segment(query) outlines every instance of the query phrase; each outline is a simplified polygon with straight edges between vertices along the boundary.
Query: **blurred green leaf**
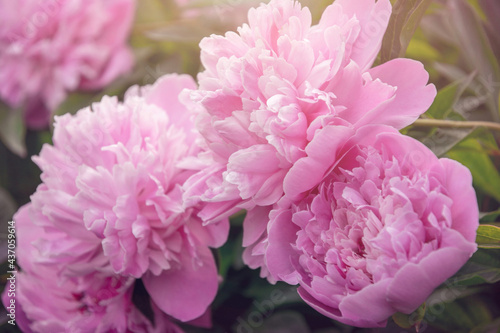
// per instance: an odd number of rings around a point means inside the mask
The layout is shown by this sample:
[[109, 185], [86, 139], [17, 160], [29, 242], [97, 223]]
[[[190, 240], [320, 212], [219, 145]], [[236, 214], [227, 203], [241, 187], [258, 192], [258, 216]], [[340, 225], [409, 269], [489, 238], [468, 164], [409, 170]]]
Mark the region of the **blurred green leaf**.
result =
[[430, 107], [425, 114], [430, 117], [436, 119], [445, 119], [448, 114], [452, 111], [452, 108], [457, 98], [457, 92], [459, 89], [460, 82], [456, 81], [439, 90], [433, 103]]
[[498, 0], [479, 0], [479, 3], [486, 18], [483, 22], [483, 25], [490, 41], [493, 51], [498, 59], [500, 59], [500, 37], [498, 33], [500, 30], [500, 20], [497, 19], [500, 17], [500, 4]]
[[451, 278], [446, 283], [447, 286], [472, 286], [487, 283], [491, 284], [500, 281], [500, 251], [495, 249], [478, 249], [464, 266]]
[[[15, 203], [12, 197], [11, 196], [4, 188], [0, 187], [0, 225], [5, 222], [5, 223], [11, 219], [17, 208]], [[3, 229], [3, 225], [1, 230], [5, 230], [8, 228]]]
[[96, 95], [95, 93], [91, 93], [73, 92], [67, 96], [65, 100], [61, 103], [54, 113], [54, 116], [58, 116], [63, 115], [67, 113], [74, 114], [81, 109], [90, 105]]
[[476, 241], [479, 247], [484, 248], [491, 248], [500, 249], [500, 227], [492, 225], [481, 225], [478, 227]]
[[426, 127], [422, 127], [415, 125], [413, 125], [401, 133], [408, 135], [420, 141], [424, 144], [435, 154], [439, 157], [442, 157], [456, 145], [474, 132], [474, 128], [446, 128]]
[[424, 321], [432, 326], [440, 328], [448, 332], [468, 332], [479, 325], [491, 322], [492, 317], [487, 305], [478, 297], [474, 295], [466, 298], [458, 299], [452, 302], [439, 302], [439, 299], [434, 299], [429, 302], [428, 310]]
[[431, 4], [432, 0], [398, 0], [394, 5], [388, 27], [383, 38], [381, 53], [381, 62], [383, 63], [395, 58], [402, 57], [406, 54], [406, 50], [415, 31], [428, 6]]
[[498, 318], [493, 321], [488, 323], [484, 323], [476, 327], [469, 332], [472, 333], [500, 333], [500, 318]]
[[478, 0], [468, 0], [468, 2], [475, 11], [477, 15], [482, 19], [480, 20], [486, 20], [486, 16], [480, 4], [480, 1]]
[[399, 312], [395, 313], [392, 317], [395, 323], [402, 328], [407, 329], [414, 327], [418, 327], [422, 321], [425, 315], [426, 311], [426, 306], [424, 302], [417, 310], [410, 314], [407, 314]]
[[500, 214], [500, 209], [498, 210], [497, 210], [489, 212], [481, 212], [480, 215], [480, 222], [484, 222], [486, 223], [490, 222], [490, 223], [495, 221]]
[[291, 311], [283, 311], [272, 315], [269, 319], [265, 320], [263, 325], [254, 332], [258, 333], [309, 333], [310, 330], [303, 316], [299, 312]]
[[0, 140], [4, 143], [7, 148], [17, 155], [21, 157], [25, 157], [27, 153], [25, 142], [26, 127], [25, 126], [21, 110], [12, 110], [6, 105], [0, 102]]
[[498, 85], [492, 84], [500, 80], [500, 68], [487, 35], [483, 27], [481, 19], [474, 8], [465, 0], [447, 0], [447, 13], [453, 28], [452, 30], [459, 44], [460, 50], [468, 65], [469, 69], [477, 71], [480, 80], [483, 84], [484, 94], [487, 99], [487, 105], [495, 120], [500, 120], [500, 116], [498, 112], [498, 101], [496, 100], [499, 89]]
[[425, 40], [411, 39], [407, 49], [405, 57], [415, 59], [422, 61], [435, 61], [439, 59], [440, 53], [434, 48]]
[[464, 0], [449, 0], [447, 3], [447, 12], [449, 15], [462, 51], [471, 68], [478, 70], [479, 74], [484, 76], [493, 75], [497, 78], [500, 76], [500, 70], [498, 62], [492, 50], [489, 41], [481, 23], [481, 19], [474, 8]]
[[241, 210], [230, 216], [230, 222], [231, 226], [235, 226], [242, 227], [243, 225], [244, 220], [246, 216], [246, 212], [245, 210]]
[[474, 73], [464, 76], [439, 90], [433, 103], [425, 114], [428, 117], [436, 119], [443, 119], [450, 118], [456, 120], [461, 120], [465, 119], [462, 114], [455, 112], [455, 106], [459, 107], [462, 105], [458, 102], [465, 100], [461, 97], [473, 81], [475, 75]]
[[234, 265], [236, 261], [240, 259], [242, 254], [242, 249], [241, 245], [242, 239], [241, 233], [239, 236], [232, 236], [228, 237], [228, 241], [221, 247], [219, 249], [218, 263], [219, 267], [219, 275], [225, 278], [229, 269]]
[[462, 141], [452, 150], [447, 153], [449, 157], [458, 161], [468, 167], [472, 174], [474, 185], [494, 197], [498, 201], [500, 202], [500, 175], [496, 167], [491, 160], [487, 153], [484, 152], [480, 143], [476, 139], [471, 137]]

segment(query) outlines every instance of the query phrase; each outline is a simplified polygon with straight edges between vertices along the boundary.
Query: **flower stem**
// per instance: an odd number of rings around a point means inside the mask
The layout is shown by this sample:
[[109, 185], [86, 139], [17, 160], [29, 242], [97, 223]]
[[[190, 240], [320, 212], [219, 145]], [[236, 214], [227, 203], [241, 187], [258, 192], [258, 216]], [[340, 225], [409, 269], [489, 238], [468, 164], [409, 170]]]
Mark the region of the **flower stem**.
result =
[[414, 125], [428, 127], [434, 127], [457, 128], [467, 128], [482, 127], [493, 130], [500, 131], [500, 123], [491, 122], [485, 121], [457, 121], [449, 120], [427, 119], [417, 119], [414, 123]]

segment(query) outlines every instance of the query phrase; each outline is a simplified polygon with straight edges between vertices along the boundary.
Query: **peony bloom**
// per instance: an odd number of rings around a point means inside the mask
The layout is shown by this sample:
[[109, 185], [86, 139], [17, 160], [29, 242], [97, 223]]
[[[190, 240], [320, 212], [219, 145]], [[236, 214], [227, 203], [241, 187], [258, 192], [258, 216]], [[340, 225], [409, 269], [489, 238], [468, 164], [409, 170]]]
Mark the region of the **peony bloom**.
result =
[[316, 133], [324, 127], [340, 124], [356, 128], [371, 123], [391, 125], [399, 129], [410, 124], [431, 105], [436, 93], [435, 86], [427, 85], [428, 75], [421, 63], [407, 59], [397, 59], [370, 69], [377, 54], [391, 13], [390, 0], [338, 0], [326, 8], [318, 24], [311, 26], [311, 15], [308, 8], [302, 8], [298, 2], [290, 0], [273, 0], [268, 4], [249, 11], [249, 22], [238, 29], [238, 33], [230, 32], [224, 36], [212, 36], [201, 41], [201, 59], [206, 71], [199, 74], [199, 89], [191, 92], [190, 98], [204, 107], [197, 120], [197, 127], [205, 139], [209, 152], [199, 158], [208, 166], [186, 182], [186, 201], [191, 202], [204, 201], [208, 203], [200, 213], [200, 217], [207, 221], [232, 214], [243, 207], [249, 211], [245, 221], [243, 245], [248, 247], [243, 257], [251, 268], [262, 266], [262, 244], [270, 209], [283, 195], [283, 182], [291, 166], [305, 156], [308, 145], [315, 140]]
[[56, 117], [53, 146], [45, 145], [35, 161], [42, 170], [42, 183], [32, 197], [34, 223], [46, 231], [46, 237], [42, 237], [36, 244], [42, 255], [40, 261], [49, 264], [64, 265], [62, 275], [81, 276], [97, 271], [126, 277], [141, 278], [155, 303], [167, 314], [184, 321], [192, 320], [203, 314], [215, 296], [218, 286], [218, 275], [214, 259], [209, 248], [221, 246], [226, 241], [229, 225], [227, 220], [205, 227], [196, 215], [198, 207], [184, 207], [181, 185], [194, 173], [184, 160], [198, 153], [199, 149], [194, 143], [198, 138], [191, 121], [191, 113], [178, 99], [179, 92], [185, 88], [193, 89], [196, 83], [187, 75], [169, 75], [159, 79], [153, 86], [143, 88], [133, 87], [127, 93], [123, 104], [115, 98], [104, 97], [102, 101], [75, 114]]
[[16, 322], [24, 332], [44, 333], [63, 332], [79, 332], [84, 333], [107, 332], [178, 333], [182, 332], [176, 325], [172, 324], [164, 314], [152, 303], [152, 307], [155, 313], [155, 326], [132, 304], [132, 293], [135, 281], [132, 277], [109, 276], [96, 272], [82, 277], [66, 279], [57, 275], [57, 266], [38, 264], [35, 259], [40, 255], [33, 244], [40, 236], [44, 234], [44, 230], [33, 224], [31, 215], [32, 211], [31, 203], [20, 209], [15, 217], [18, 239], [18, 262], [23, 270], [16, 275], [16, 285], [15, 296], [10, 297], [7, 289], [3, 292], [2, 298], [4, 305], [8, 308], [11, 299], [15, 299], [16, 313]]
[[125, 43], [132, 24], [135, 7], [135, 0], [50, 0], [46, 1], [30, 0], [11, 1], [7, 0], [0, 0], [0, 64], [0, 81], [3, 82], [0, 88], [0, 97], [13, 108], [22, 108], [27, 125], [33, 128], [40, 128], [48, 125], [51, 114], [64, 99], [67, 93], [77, 89], [90, 90], [99, 89], [107, 85], [118, 76], [130, 70], [133, 63], [132, 53]]
[[[346, 324], [363, 327], [385, 326], [387, 318], [396, 312], [410, 313], [420, 306], [434, 289], [459, 270], [476, 250], [475, 238], [479, 217], [471, 174], [467, 168], [455, 161], [443, 158], [439, 159], [421, 143], [386, 126], [370, 125], [359, 129], [356, 133], [346, 128], [344, 134], [333, 128], [325, 129], [319, 135], [323, 138], [322, 144], [308, 146], [308, 156], [300, 160], [292, 167], [285, 182], [285, 197], [271, 214], [271, 221], [268, 228], [267, 266], [274, 278], [299, 285], [299, 294], [308, 304], [321, 313]], [[317, 184], [314, 174], [319, 174], [323, 179]], [[325, 156], [324, 150], [332, 152], [332, 156]]]

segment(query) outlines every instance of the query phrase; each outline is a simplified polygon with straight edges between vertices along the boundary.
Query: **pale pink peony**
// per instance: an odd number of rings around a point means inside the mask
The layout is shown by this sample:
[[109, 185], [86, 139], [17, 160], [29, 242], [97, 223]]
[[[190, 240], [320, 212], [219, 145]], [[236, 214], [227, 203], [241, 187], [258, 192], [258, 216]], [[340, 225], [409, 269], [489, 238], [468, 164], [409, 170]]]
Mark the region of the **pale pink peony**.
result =
[[133, 20], [136, 0], [20, 0], [16, 1], [0, 0], [0, 82], [0, 97], [13, 108], [22, 108], [27, 125], [34, 128], [40, 128], [48, 125], [51, 114], [65, 98], [68, 92], [79, 89], [88, 90], [100, 89], [108, 84], [118, 76], [130, 70], [133, 63], [132, 52], [125, 43]]
[[[271, 213], [271, 221], [268, 227], [268, 245], [265, 251], [267, 267], [274, 278], [293, 284], [300, 284], [298, 291], [302, 298], [320, 313], [349, 325], [364, 327], [385, 326], [387, 318], [396, 312], [410, 313], [418, 308], [434, 290], [461, 267], [476, 250], [475, 238], [479, 218], [471, 174], [467, 168], [455, 161], [443, 158], [439, 159], [421, 143], [386, 126], [368, 125], [354, 132], [349, 128], [325, 128], [317, 136], [317, 141], [306, 149], [308, 156], [300, 160], [292, 167], [285, 181], [286, 195]], [[316, 175], [322, 179], [318, 184]], [[332, 155], [323, 154], [328, 150]]]
[[198, 207], [184, 207], [181, 186], [194, 172], [184, 160], [198, 153], [199, 149], [195, 142], [198, 137], [191, 121], [191, 112], [178, 99], [179, 92], [185, 88], [195, 88], [194, 80], [188, 75], [169, 75], [159, 79], [153, 86], [143, 88], [133, 87], [127, 93], [123, 104], [115, 98], [104, 97], [102, 101], [78, 112], [75, 116], [67, 115], [56, 117], [53, 145], [45, 145], [35, 161], [41, 169], [43, 182], [32, 197], [35, 217], [33, 222], [43, 228], [51, 238], [42, 238], [36, 244], [42, 255], [41, 262], [64, 265], [64, 275], [81, 276], [95, 271], [142, 279], [154, 302], [167, 314], [184, 321], [192, 320], [203, 314], [215, 296], [218, 285], [217, 269], [209, 247], [219, 247], [226, 241], [229, 225], [227, 220], [205, 227], [196, 215]]
[[309, 10], [293, 0], [275, 0], [249, 12], [249, 23], [238, 29], [238, 33], [230, 32], [224, 36], [212, 36], [201, 41], [201, 59], [206, 71], [199, 74], [199, 90], [191, 92], [190, 97], [204, 107], [197, 120], [197, 127], [205, 139], [210, 154], [206, 153], [200, 158], [208, 166], [186, 182], [186, 201], [191, 202], [204, 201], [208, 203], [199, 215], [207, 221], [231, 214], [242, 208], [249, 210], [244, 225], [245, 262], [252, 268], [262, 266], [262, 246], [270, 207], [283, 196], [283, 182], [291, 166], [301, 158], [305, 157], [308, 144], [313, 141], [318, 130], [333, 124], [341, 124], [356, 127], [371, 123], [391, 125], [399, 129], [410, 124], [430, 106], [436, 93], [435, 86], [427, 85], [428, 75], [421, 63], [407, 59], [397, 59], [370, 69], [379, 49], [391, 12], [390, 0], [337, 0], [326, 9], [317, 25], [311, 26], [311, 16]]
[[183, 332], [175, 325], [152, 303], [151, 305], [155, 315], [155, 321], [154, 326], [131, 302], [135, 279], [131, 277], [123, 277], [95, 272], [82, 277], [68, 278], [58, 276], [57, 266], [40, 264], [36, 260], [39, 256], [38, 250], [32, 245], [41, 236], [52, 237], [44, 234], [44, 230], [33, 223], [33, 207], [29, 204], [20, 209], [14, 218], [17, 230], [17, 259], [23, 271], [16, 274], [16, 282], [15, 295], [5, 290], [2, 296], [3, 303], [8, 308], [14, 299], [16, 323], [24, 332], [48, 333], [59, 332], [102, 333], [109, 332], [132, 333], [178, 333]]

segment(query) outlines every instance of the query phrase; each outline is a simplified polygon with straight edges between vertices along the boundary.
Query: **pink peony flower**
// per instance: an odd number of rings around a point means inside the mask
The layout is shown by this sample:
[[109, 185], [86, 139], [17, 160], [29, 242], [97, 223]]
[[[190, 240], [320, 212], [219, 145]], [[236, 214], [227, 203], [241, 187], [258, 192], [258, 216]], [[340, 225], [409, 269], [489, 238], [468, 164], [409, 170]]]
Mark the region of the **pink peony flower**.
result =
[[142, 279], [154, 302], [167, 314], [184, 321], [195, 319], [204, 313], [215, 296], [218, 285], [217, 269], [209, 247], [220, 247], [227, 238], [229, 225], [227, 220], [205, 227], [196, 215], [198, 207], [184, 207], [181, 185], [194, 173], [184, 159], [197, 154], [199, 149], [194, 143], [198, 137], [193, 128], [190, 110], [178, 101], [178, 93], [185, 88], [193, 89], [196, 83], [187, 75], [169, 75], [160, 79], [152, 86], [144, 88], [133, 87], [127, 92], [124, 103], [118, 102], [116, 98], [104, 97], [102, 101], [78, 112], [75, 116], [67, 115], [56, 117], [53, 146], [45, 145], [39, 156], [33, 159], [41, 169], [43, 182], [32, 197], [35, 224], [45, 229], [47, 236], [36, 243], [42, 255], [41, 262], [64, 265], [62, 275], [81, 276], [95, 271]]
[[27, 125], [34, 128], [47, 126], [51, 114], [64, 99], [67, 93], [78, 89], [91, 90], [103, 88], [118, 76], [130, 70], [133, 63], [132, 53], [125, 43], [133, 20], [135, 5], [135, 0], [50, 0], [46, 1], [32, 0], [22, 0], [16, 1], [0, 0], [0, 64], [0, 79], [3, 83], [0, 89], [0, 97], [13, 108], [22, 108]]
[[421, 63], [407, 59], [397, 59], [370, 69], [377, 54], [391, 13], [391, 6], [389, 0], [337, 0], [325, 10], [318, 24], [311, 26], [311, 13], [294, 0], [273, 0], [268, 4], [249, 11], [249, 22], [238, 29], [238, 33], [230, 32], [224, 36], [212, 36], [201, 41], [201, 59], [206, 71], [199, 74], [199, 90], [191, 92], [190, 98], [204, 107], [197, 120], [197, 127], [205, 139], [208, 152], [199, 158], [208, 166], [185, 182], [186, 200], [190, 202], [207, 201], [199, 216], [208, 222], [223, 216], [227, 216], [243, 208], [248, 210], [244, 225], [245, 262], [252, 268], [262, 266], [263, 241], [271, 207], [283, 196], [283, 183], [289, 169], [300, 159], [306, 156], [307, 147], [315, 138], [317, 132], [324, 127], [339, 124], [357, 127], [371, 123], [391, 125], [399, 129], [410, 124], [431, 105], [436, 93], [435, 86], [427, 85], [428, 75]]
[[[325, 128], [317, 136], [317, 141], [307, 147], [308, 156], [300, 160], [292, 167], [285, 181], [285, 196], [272, 212], [266, 253], [267, 266], [273, 277], [291, 284], [300, 284], [299, 293], [308, 304], [321, 313], [346, 324], [363, 327], [385, 326], [387, 318], [396, 312], [411, 313], [423, 303], [433, 290], [456, 272], [476, 250], [475, 240], [479, 217], [471, 175], [467, 168], [452, 159], [439, 159], [421, 143], [386, 126], [370, 125], [361, 128], [355, 133], [347, 127], [343, 133], [337, 128]], [[323, 179], [318, 183], [315, 178], [318, 173]], [[325, 155], [324, 151], [330, 151], [333, 156]]]
[[110, 276], [97, 272], [85, 276], [74, 278], [61, 278], [57, 273], [57, 266], [45, 265], [35, 262], [39, 254], [33, 244], [40, 236], [44, 235], [44, 230], [34, 224], [31, 215], [33, 207], [29, 204], [20, 209], [13, 220], [16, 221], [18, 246], [17, 258], [23, 270], [15, 275], [16, 281], [15, 295], [5, 290], [2, 296], [3, 304], [8, 307], [14, 299], [16, 322], [24, 332], [50, 333], [57, 332], [79, 332], [83, 333], [108, 332], [178, 333], [183, 332], [166, 317], [155, 305], [151, 304], [155, 314], [155, 322], [154, 326], [133, 304], [131, 300], [135, 279], [131, 277]]

